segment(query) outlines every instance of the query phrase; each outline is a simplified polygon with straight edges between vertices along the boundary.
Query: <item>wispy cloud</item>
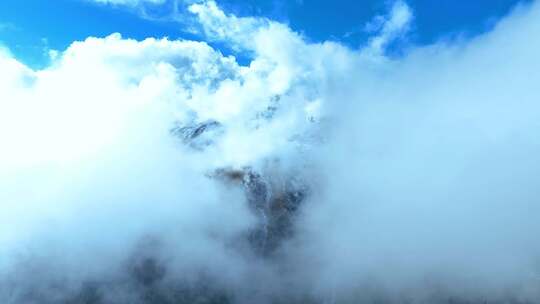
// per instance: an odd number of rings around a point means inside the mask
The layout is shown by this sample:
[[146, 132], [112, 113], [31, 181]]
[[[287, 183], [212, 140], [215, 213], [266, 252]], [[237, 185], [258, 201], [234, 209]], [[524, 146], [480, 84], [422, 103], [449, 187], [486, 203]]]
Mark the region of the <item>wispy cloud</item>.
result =
[[165, 3], [168, 0], [88, 0], [98, 3], [102, 4], [121, 5], [135, 6], [139, 5], [148, 4], [154, 4], [156, 5]]
[[0, 22], [0, 31], [9, 31], [16, 30], [17, 28], [14, 24], [10, 23], [4, 23]]
[[379, 33], [378, 35], [370, 39], [369, 43], [372, 52], [381, 54], [386, 46], [394, 40], [406, 34], [413, 19], [413, 13], [409, 6], [404, 1], [398, 0], [393, 5], [388, 15], [382, 15], [374, 17], [373, 20], [366, 25], [365, 30], [369, 32]]

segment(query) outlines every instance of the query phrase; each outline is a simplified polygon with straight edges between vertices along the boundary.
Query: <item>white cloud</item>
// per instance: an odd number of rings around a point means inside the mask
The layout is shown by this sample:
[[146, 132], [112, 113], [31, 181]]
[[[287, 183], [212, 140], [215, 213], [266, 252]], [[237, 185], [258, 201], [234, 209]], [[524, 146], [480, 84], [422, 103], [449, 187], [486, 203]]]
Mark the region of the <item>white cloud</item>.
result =
[[388, 15], [386, 16], [376, 16], [371, 22], [367, 24], [366, 29], [369, 31], [378, 31], [380, 35], [371, 38], [369, 43], [371, 48], [370, 51], [376, 54], [381, 54], [389, 43], [406, 33], [413, 19], [413, 12], [405, 1], [397, 0], [393, 5]]
[[[196, 161], [196, 157], [184, 152], [169, 132], [176, 121], [186, 122], [193, 118], [186, 98], [198, 87], [209, 89], [212, 83], [237, 72], [238, 67], [232, 59], [223, 57], [204, 43], [148, 39], [140, 42], [122, 39], [118, 34], [103, 39], [91, 38], [73, 44], [57, 58], [53, 65], [44, 70], [32, 71], [5, 54], [1, 58], [3, 68], [0, 74], [0, 137], [3, 149], [0, 153], [0, 181], [4, 190], [0, 196], [1, 215], [0, 244], [3, 264], [15, 260], [22, 249], [37, 250], [60, 268], [72, 271], [84, 263], [99, 263], [92, 270], [84, 271], [65, 287], [77, 286], [79, 279], [105, 274], [121, 262], [140, 237], [158, 232], [166, 240], [184, 239], [185, 249], [173, 248], [177, 259], [185, 255], [177, 264], [183, 267], [200, 265], [210, 253], [216, 260], [227, 259], [223, 242], [251, 226], [252, 219], [236, 191], [220, 191], [215, 182], [204, 177], [211, 164]], [[19, 302], [18, 294], [6, 289], [5, 280], [0, 281], [0, 298]], [[43, 280], [64, 279], [67, 272], [48, 275], [43, 274]], [[22, 290], [32, 282], [25, 281], [18, 284]], [[223, 200], [228, 201], [226, 210], [217, 204]]]
[[238, 47], [246, 48], [252, 45], [254, 36], [258, 32], [270, 26], [271, 24], [280, 25], [265, 19], [246, 17], [237, 17], [233, 15], [228, 15], [218, 7], [215, 1], [203, 1], [205, 2], [192, 4], [187, 8], [190, 12], [196, 15], [206, 35], [211, 39], [225, 40], [228, 42], [238, 43]]
[[[0, 273], [12, 281], [10, 290], [0, 278], [0, 297], [10, 297], [8, 303], [23, 303], [26, 287], [48, 292], [42, 297], [59, 298], [45, 285], [55, 278], [75, 289], [84, 280], [121, 280], [121, 263], [142, 236], [159, 235], [163, 245], [160, 255], [168, 266], [168, 279], [188, 280], [201, 273], [219, 279], [217, 285], [230, 288], [239, 302], [265, 302], [271, 293], [282, 299], [352, 302], [405, 299], [425, 303], [439, 300], [437, 296], [470, 301], [506, 301], [512, 298], [536, 303], [540, 297], [538, 281], [540, 249], [535, 232], [540, 230], [538, 191], [540, 112], [537, 89], [540, 67], [540, 43], [530, 38], [540, 34], [540, 11], [538, 3], [516, 11], [489, 33], [470, 41], [414, 48], [401, 59], [387, 59], [382, 51], [387, 43], [406, 31], [413, 14], [405, 3], [398, 1], [377, 28], [378, 35], [362, 50], [353, 50], [336, 43], [309, 44], [285, 25], [270, 20], [229, 15], [210, 1], [190, 6], [207, 35], [253, 53], [253, 61], [246, 67], [202, 42], [147, 39], [143, 41], [124, 39], [119, 34], [77, 42], [55, 56], [50, 68], [31, 70], [5, 52], [0, 52], [0, 182], [8, 191], [0, 191], [0, 255], [10, 257], [31, 251], [35, 263], [42, 257], [55, 272], [43, 272], [37, 282], [21, 272], [17, 258], [3, 258]], [[218, 168], [249, 166], [281, 174], [280, 170], [297, 170], [312, 192], [302, 209], [294, 238], [276, 256], [266, 259], [250, 255], [238, 242], [258, 220], [248, 211], [239, 189], [227, 187], [206, 176]], [[172, 127], [217, 120], [223, 130], [213, 134], [211, 147], [198, 152], [185, 147], [169, 133]], [[103, 290], [104, 302], [129, 301], [140, 292], [126, 284]]]

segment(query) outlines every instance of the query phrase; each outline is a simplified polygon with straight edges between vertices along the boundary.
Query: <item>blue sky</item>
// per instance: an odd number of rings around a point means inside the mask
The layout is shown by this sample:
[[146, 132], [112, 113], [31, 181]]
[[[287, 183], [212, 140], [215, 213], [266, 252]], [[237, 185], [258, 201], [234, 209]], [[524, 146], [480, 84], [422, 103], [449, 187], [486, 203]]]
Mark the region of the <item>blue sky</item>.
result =
[[[81, 0], [56, 0], [52, 1], [34, 0], [21, 1], [17, 0], [5, 0], [0, 2], [0, 42], [6, 46], [22, 61], [31, 66], [38, 67], [46, 64], [46, 52], [47, 48], [63, 50], [75, 40], [82, 40], [89, 36], [103, 37], [115, 32], [121, 33], [124, 37], [142, 39], [149, 37], [160, 37], [198, 39], [186, 31], [186, 23], [163, 20], [150, 20], [142, 17], [133, 9], [96, 4]], [[222, 0], [217, 3], [227, 11], [242, 16], [263, 16], [286, 23], [294, 30], [303, 33], [307, 39], [314, 41], [338, 40], [352, 47], [356, 47], [362, 44], [367, 36], [364, 30], [365, 25], [373, 16], [384, 13], [389, 5], [388, 1], [378, 0], [364, 0], [360, 1], [340, 0], [333, 1], [315, 0], [292, 1], [274, 0]], [[497, 20], [509, 13], [518, 3], [529, 2], [516, 0], [488, 0], [466, 1], [444, 0], [437, 1], [425, 0], [411, 0], [407, 2], [415, 13], [412, 31], [408, 35], [409, 42], [419, 45], [431, 43], [440, 39], [459, 36], [470, 37], [489, 30]], [[170, 7], [166, 5], [152, 13], [156, 17], [163, 16]]]
[[[0, 115], [0, 302], [15, 304], [42, 303], [72, 303], [92, 297], [102, 303], [141, 303], [155, 298], [173, 301], [201, 291], [201, 301], [217, 290], [228, 303], [376, 303], [445, 303], [452, 299], [466, 303], [540, 303], [540, 187], [540, 0], [512, 11], [519, 2], [490, 0], [271, 1], [209, 0], [0, 0]], [[148, 262], [162, 274], [147, 284], [139, 280]], [[175, 11], [170, 3], [192, 4]]]

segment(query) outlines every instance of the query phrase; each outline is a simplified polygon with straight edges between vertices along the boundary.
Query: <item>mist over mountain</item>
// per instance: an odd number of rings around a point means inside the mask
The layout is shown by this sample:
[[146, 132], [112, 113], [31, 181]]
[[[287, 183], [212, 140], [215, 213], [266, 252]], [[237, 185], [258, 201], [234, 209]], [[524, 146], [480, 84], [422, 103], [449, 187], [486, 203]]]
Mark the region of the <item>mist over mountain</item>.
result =
[[[0, 49], [0, 304], [57, 304], [302, 303], [325, 304], [358, 303], [512, 303], [540, 303], [540, 58], [540, 3], [518, 6], [491, 31], [471, 39], [442, 41], [428, 46], [409, 45], [402, 56], [389, 56], [387, 50], [396, 41], [406, 39], [416, 14], [403, 0], [393, 3], [386, 14], [373, 17], [369, 42], [356, 50], [335, 41], [314, 43], [284, 24], [261, 17], [241, 17], [225, 12], [213, 1], [189, 1], [185, 4], [195, 30], [203, 34], [207, 41], [160, 39], [133, 40], [117, 33], [73, 42], [66, 50], [51, 53], [51, 65], [35, 70], [18, 61], [7, 48]], [[213, 46], [221, 42], [251, 58], [247, 66]], [[165, 3], [161, 1], [96, 1], [135, 8]]]

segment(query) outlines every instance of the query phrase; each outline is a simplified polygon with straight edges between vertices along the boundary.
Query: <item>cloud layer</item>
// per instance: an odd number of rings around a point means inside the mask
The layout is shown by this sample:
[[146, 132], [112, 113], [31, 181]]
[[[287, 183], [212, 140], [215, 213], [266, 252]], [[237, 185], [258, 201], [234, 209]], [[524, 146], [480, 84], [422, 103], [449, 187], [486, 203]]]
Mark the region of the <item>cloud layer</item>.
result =
[[146, 4], [162, 4], [166, 2], [166, 0], [90, 0], [97, 3], [104, 4], [121, 5], [134, 6]]
[[[336, 42], [310, 43], [283, 24], [265, 19], [233, 16], [222, 11], [212, 0], [188, 6], [210, 42], [219, 40], [239, 51], [252, 53], [253, 60], [246, 67], [203, 42], [148, 39], [139, 42], [116, 35], [75, 42], [43, 70], [32, 70], [4, 51], [0, 51], [0, 186], [0, 297], [7, 303], [172, 303], [180, 298], [192, 303], [202, 293], [206, 302], [261, 303], [356, 303], [364, 301], [443, 303], [463, 301], [529, 303], [540, 301], [540, 246], [536, 239], [539, 225], [540, 109], [538, 92], [540, 41], [540, 8], [538, 3], [517, 9], [491, 32], [470, 41], [447, 42], [410, 50], [399, 60], [384, 57], [385, 46], [405, 34], [414, 14], [404, 2], [397, 1], [387, 16], [374, 18], [375, 35], [365, 47], [354, 51]], [[234, 181], [244, 169], [255, 173], [239, 179], [260, 177], [267, 197], [275, 197], [293, 181], [308, 189], [299, 210], [294, 212], [293, 233], [264, 256], [249, 246], [253, 230], [271, 233], [267, 210], [252, 206], [252, 195]], [[193, 137], [200, 141], [186, 144]]]

